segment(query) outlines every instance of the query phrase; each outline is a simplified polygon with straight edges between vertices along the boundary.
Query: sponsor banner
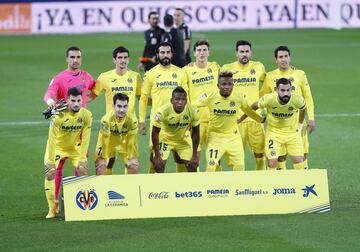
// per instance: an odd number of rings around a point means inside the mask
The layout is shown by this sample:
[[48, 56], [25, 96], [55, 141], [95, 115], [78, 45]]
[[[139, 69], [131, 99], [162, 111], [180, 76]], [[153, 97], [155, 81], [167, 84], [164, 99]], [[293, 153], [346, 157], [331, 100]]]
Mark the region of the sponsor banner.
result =
[[20, 4], [0, 4], [0, 34], [5, 33], [31, 33], [31, 4], [24, 4], [18, 3]]
[[0, 33], [19, 33], [30, 32], [35, 34], [48, 33], [80, 33], [103, 32], [124, 32], [143, 31], [148, 29], [147, 17], [150, 11], [157, 11], [160, 15], [160, 22], [162, 22], [162, 17], [167, 13], [173, 14], [176, 7], [182, 7], [185, 11], [185, 21], [193, 31], [205, 30], [244, 29], [313, 28], [341, 28], [360, 27], [360, 0], [265, 0], [221, 1], [208, 0], [210, 1], [132, 1], [80, 2], [51, 2], [47, 3], [39, 2], [28, 4], [0, 4]]
[[66, 177], [63, 182], [65, 221], [116, 219], [196, 216], [243, 215], [266, 214], [313, 213], [330, 211], [328, 183], [326, 170], [311, 169], [313, 170], [261, 171], [202, 173], [183, 173], [124, 175], [94, 176], [86, 177]]

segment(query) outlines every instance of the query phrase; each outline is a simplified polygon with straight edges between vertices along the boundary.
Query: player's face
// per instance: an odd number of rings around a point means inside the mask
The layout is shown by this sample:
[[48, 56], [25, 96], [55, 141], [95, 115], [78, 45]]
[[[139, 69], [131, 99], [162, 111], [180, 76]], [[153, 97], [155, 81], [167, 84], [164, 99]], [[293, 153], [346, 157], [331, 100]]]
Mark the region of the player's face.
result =
[[277, 56], [277, 58], [275, 60], [277, 64], [279, 69], [284, 71], [288, 70], [288, 69], [290, 65], [290, 56], [288, 52], [286, 51], [278, 51]]
[[159, 15], [157, 14], [152, 14], [149, 19], [149, 23], [152, 28], [154, 28], [158, 26], [159, 19]]
[[115, 114], [116, 117], [119, 118], [123, 118], [125, 117], [128, 110], [128, 103], [125, 99], [125, 101], [120, 100], [116, 100], [116, 102], [114, 106]]
[[251, 50], [250, 46], [246, 45], [240, 45], [239, 47], [238, 45], [238, 50], [236, 51], [236, 55], [240, 64], [244, 65], [248, 64], [248, 63], [251, 58], [252, 53]]
[[113, 59], [113, 61], [116, 66], [116, 68], [121, 69], [127, 69], [129, 62], [130, 59], [128, 53], [126, 52], [122, 52], [124, 53], [117, 53], [117, 55], [115, 59]]
[[290, 100], [291, 94], [291, 85], [289, 84], [280, 84], [277, 89], [278, 96], [280, 101], [284, 104], [285, 104]]
[[231, 95], [233, 88], [233, 78], [231, 77], [221, 77], [219, 78], [218, 87], [220, 91], [220, 95], [224, 97], [227, 97]]
[[161, 65], [166, 66], [170, 65], [172, 57], [171, 47], [169, 46], [160, 46], [159, 49], [158, 58]]
[[171, 102], [175, 111], [175, 112], [180, 113], [184, 110], [185, 106], [187, 103], [187, 95], [184, 93], [174, 93], [171, 99]]
[[82, 103], [82, 96], [80, 95], [75, 96], [71, 95], [70, 96], [68, 99], [68, 103], [69, 109], [73, 112], [78, 112], [80, 110]]
[[201, 46], [197, 46], [195, 50], [194, 55], [196, 57], [196, 61], [198, 61], [202, 62], [207, 61], [208, 58], [210, 53], [208, 48], [207, 45], [199, 45]]
[[68, 65], [68, 68], [72, 70], [76, 70], [80, 68], [82, 63], [82, 60], [81, 51], [79, 51], [73, 50], [75, 51], [70, 51], [68, 52], [68, 56], [66, 57], [66, 61]]
[[177, 26], [181, 25], [184, 21], [184, 15], [182, 11], [178, 10], [176, 10], [173, 15], [174, 21], [176, 25]]

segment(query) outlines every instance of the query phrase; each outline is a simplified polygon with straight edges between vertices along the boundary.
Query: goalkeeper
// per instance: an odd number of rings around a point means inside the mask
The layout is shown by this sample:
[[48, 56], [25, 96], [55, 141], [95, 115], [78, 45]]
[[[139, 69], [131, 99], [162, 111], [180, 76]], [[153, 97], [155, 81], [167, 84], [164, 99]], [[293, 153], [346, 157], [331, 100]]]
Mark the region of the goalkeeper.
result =
[[46, 218], [55, 218], [58, 207], [58, 192], [55, 191], [55, 184], [54, 180], [56, 172], [61, 174], [65, 160], [68, 159], [72, 162], [74, 169], [79, 176], [87, 175], [88, 171], [87, 164], [87, 150], [89, 145], [92, 120], [92, 113], [88, 110], [81, 107], [82, 101], [82, 93], [80, 89], [74, 87], [68, 89], [67, 109], [57, 115], [53, 115], [50, 123], [48, 140], [44, 159], [45, 181], [45, 192], [49, 207], [49, 211]]
[[113, 109], [102, 117], [101, 122], [98, 139], [95, 152], [95, 159], [96, 174], [99, 175], [111, 174], [108, 170], [112, 170], [115, 160], [115, 154], [118, 153], [124, 163], [126, 168], [125, 173], [134, 174], [138, 172], [139, 165], [138, 156], [139, 156], [136, 142], [137, 138], [138, 125], [136, 117], [131, 113], [127, 113], [128, 110], [129, 98], [126, 94], [118, 93], [113, 98]]

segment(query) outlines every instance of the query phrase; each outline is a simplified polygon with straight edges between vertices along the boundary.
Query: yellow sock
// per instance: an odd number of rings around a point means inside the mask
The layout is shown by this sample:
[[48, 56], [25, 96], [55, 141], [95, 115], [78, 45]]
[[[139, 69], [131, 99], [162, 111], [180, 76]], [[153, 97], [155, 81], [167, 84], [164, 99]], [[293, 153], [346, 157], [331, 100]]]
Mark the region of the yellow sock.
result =
[[286, 160], [282, 161], [278, 161], [277, 165], [277, 169], [280, 170], [286, 170], [287, 169], [286, 166]]
[[185, 164], [176, 163], [176, 171], [177, 173], [182, 172], [187, 172], [187, 170], [185, 166]]
[[306, 158], [303, 163], [304, 163], [304, 169], [309, 169], [308, 164], [308, 162]]
[[293, 166], [294, 169], [297, 170], [305, 169], [305, 167], [304, 162], [300, 162], [302, 163], [294, 163]]
[[49, 210], [55, 208], [54, 193], [55, 195], [55, 180], [49, 180], [45, 179], [44, 187], [45, 189], [45, 193], [49, 208]]
[[112, 175], [112, 168], [106, 168], [106, 175]]
[[256, 158], [256, 170], [265, 170], [265, 158], [263, 157], [261, 158]]

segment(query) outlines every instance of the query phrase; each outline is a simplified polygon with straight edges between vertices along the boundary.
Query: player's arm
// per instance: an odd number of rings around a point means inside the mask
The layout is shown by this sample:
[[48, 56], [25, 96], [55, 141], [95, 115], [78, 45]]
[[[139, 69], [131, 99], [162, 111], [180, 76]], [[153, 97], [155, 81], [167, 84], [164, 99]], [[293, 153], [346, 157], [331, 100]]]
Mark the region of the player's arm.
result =
[[263, 84], [259, 92], [259, 96], [260, 98], [264, 96], [264, 95], [272, 92], [272, 90], [270, 86], [270, 77], [266, 76], [263, 82]]
[[105, 83], [105, 79], [103, 77], [101, 73], [100, 75], [96, 81], [95, 82], [91, 90], [92, 91], [88, 93], [87, 97], [87, 101], [90, 102], [92, 101], [103, 92]]
[[164, 172], [165, 166], [165, 162], [162, 160], [159, 147], [159, 134], [161, 129], [159, 127], [153, 126], [152, 131], [152, 140], [154, 153], [153, 160], [154, 167], [157, 172]]
[[[259, 107], [258, 102], [254, 102], [250, 107], [252, 110], [256, 111]], [[245, 120], [248, 116], [247, 114], [243, 114], [237, 121], [239, 123], [240, 123]]]
[[87, 161], [87, 153], [90, 141], [91, 130], [92, 122], [92, 116], [91, 112], [89, 112], [84, 119], [84, 125], [82, 131], [82, 139], [80, 151], [80, 162], [82, 162], [86, 163]]
[[51, 108], [53, 108], [56, 102], [54, 98], [58, 92], [59, 87], [59, 83], [56, 77], [54, 77], [51, 81], [49, 85], [47, 90], [44, 95], [44, 102]]
[[144, 80], [144, 84], [141, 91], [141, 95], [139, 103], [139, 129], [142, 135], [146, 135], [146, 127], [145, 123], [146, 113], [147, 109], [148, 99], [151, 93], [151, 80], [149, 75], [145, 75]]
[[198, 156], [197, 155], [197, 151], [200, 139], [200, 124], [196, 126], [193, 126], [191, 131], [192, 145], [193, 151], [191, 159], [188, 166], [188, 170], [194, 172], [196, 172], [197, 168], [199, 164]]
[[304, 73], [303, 77], [303, 81], [301, 84], [301, 90], [306, 103], [308, 119], [308, 132], [311, 133], [316, 130], [315, 129], [314, 110], [314, 104], [310, 88], [306, 75]]
[[50, 124], [48, 136], [47, 149], [48, 151], [46, 159], [47, 161], [47, 165], [51, 165], [55, 166], [55, 156], [56, 144], [56, 140], [59, 130], [59, 118], [55, 116], [54, 115], [51, 119]]
[[142, 82], [140, 74], [137, 74], [136, 79], [136, 96], [138, 100], [140, 100], [141, 94], [141, 88]]
[[190, 48], [191, 38], [191, 31], [189, 27], [186, 27], [184, 31], [184, 51], [185, 55], [189, 50]]
[[99, 151], [100, 151], [100, 158], [104, 159], [108, 159], [108, 149], [110, 141], [111, 132], [110, 131], [110, 124], [108, 120], [104, 116], [101, 121], [101, 123], [99, 133], [99, 138], [101, 150], [96, 150]]
[[138, 155], [138, 151], [137, 146], [138, 148], [137, 142], [136, 144], [137, 138], [138, 124], [136, 119], [134, 119], [130, 130], [127, 135], [127, 141], [126, 139], [127, 145], [127, 155], [129, 159], [138, 158], [137, 155]]

